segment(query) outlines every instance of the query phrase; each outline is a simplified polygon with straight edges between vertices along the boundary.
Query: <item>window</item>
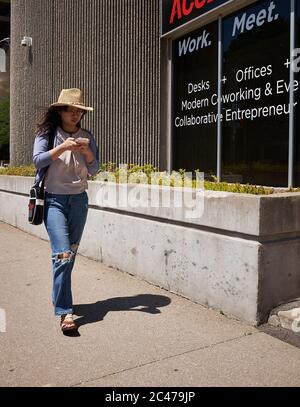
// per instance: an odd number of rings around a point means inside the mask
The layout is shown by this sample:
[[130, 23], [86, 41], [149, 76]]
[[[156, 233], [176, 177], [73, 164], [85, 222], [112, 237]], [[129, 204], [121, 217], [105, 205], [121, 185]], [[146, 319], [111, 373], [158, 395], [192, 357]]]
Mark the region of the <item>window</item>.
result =
[[224, 82], [222, 86], [222, 112], [224, 116], [223, 125], [223, 155], [222, 170], [225, 180], [234, 176], [236, 181], [269, 186], [287, 186], [288, 178], [289, 113], [291, 108], [289, 104], [289, 78], [290, 30], [290, 2], [285, 0], [261, 1], [228, 17], [223, 20], [223, 66]]
[[191, 171], [198, 169], [207, 173], [216, 173], [217, 150], [217, 105], [214, 101], [217, 93], [218, 63], [218, 24], [215, 22], [173, 42], [172, 115], [173, 164], [173, 169], [177, 170], [181, 168]]

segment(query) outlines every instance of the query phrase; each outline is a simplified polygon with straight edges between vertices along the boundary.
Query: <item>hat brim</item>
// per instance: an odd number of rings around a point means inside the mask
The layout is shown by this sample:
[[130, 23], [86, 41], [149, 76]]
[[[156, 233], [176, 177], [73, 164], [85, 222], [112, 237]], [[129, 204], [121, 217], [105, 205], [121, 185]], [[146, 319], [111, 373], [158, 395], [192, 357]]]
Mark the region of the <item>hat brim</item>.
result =
[[59, 107], [68, 106], [75, 107], [82, 110], [88, 111], [92, 111], [95, 109], [91, 107], [82, 106], [82, 105], [73, 104], [63, 103], [57, 103], [59, 102], [52, 104], [51, 103], [50, 107]]

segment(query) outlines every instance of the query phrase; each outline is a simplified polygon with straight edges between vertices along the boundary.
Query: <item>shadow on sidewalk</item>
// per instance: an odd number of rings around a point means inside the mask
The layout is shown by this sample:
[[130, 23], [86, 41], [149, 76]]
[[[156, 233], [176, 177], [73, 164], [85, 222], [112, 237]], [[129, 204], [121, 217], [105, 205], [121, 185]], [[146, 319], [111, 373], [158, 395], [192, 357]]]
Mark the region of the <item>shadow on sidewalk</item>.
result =
[[152, 314], [157, 314], [161, 313], [160, 308], [168, 305], [172, 302], [169, 297], [158, 295], [143, 294], [132, 297], [121, 297], [113, 298], [91, 304], [74, 305], [74, 311], [75, 315], [80, 317], [76, 321], [77, 326], [80, 327], [84, 325], [102, 321], [108, 312], [117, 311], [131, 311], [144, 312]]

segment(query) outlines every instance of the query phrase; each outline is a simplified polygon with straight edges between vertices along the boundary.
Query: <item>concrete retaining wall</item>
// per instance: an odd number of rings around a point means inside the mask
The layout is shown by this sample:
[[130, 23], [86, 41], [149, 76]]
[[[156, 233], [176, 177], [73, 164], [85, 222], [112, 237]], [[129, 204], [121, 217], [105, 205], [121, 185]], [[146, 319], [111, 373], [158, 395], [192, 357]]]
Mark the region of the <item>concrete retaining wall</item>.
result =
[[[204, 305], [217, 309], [254, 325], [265, 322], [271, 309], [283, 302], [289, 301], [300, 296], [300, 194], [278, 194], [271, 196], [257, 196], [217, 192], [189, 191], [187, 202], [196, 204], [194, 208], [189, 207], [175, 208], [182, 193], [179, 189], [173, 189], [170, 196], [171, 206], [166, 208], [158, 207], [124, 207], [125, 197], [129, 196], [136, 204], [136, 199], [140, 199], [146, 204], [150, 199], [151, 193], [158, 194], [162, 202], [166, 202], [170, 191], [166, 188], [131, 185], [116, 185], [111, 183], [89, 182], [89, 214], [79, 253], [134, 275]], [[33, 178], [0, 176], [0, 220], [41, 238], [49, 240], [43, 226], [30, 226], [27, 221], [28, 191], [33, 182]], [[116, 195], [119, 199], [113, 202]]]

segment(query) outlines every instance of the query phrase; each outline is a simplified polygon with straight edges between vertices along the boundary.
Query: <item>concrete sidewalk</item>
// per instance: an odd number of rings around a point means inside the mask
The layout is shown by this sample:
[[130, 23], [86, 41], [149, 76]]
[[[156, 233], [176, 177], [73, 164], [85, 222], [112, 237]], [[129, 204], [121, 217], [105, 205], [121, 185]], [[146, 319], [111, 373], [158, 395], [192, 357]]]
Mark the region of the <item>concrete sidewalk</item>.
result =
[[51, 273], [49, 244], [0, 222], [0, 308], [6, 311], [6, 333], [0, 333], [0, 386], [186, 386], [300, 386], [300, 350], [253, 328], [144, 282], [136, 278], [80, 256], [76, 260], [73, 277], [73, 291], [80, 337], [66, 337], [60, 332], [58, 319], [54, 317], [51, 302]]

